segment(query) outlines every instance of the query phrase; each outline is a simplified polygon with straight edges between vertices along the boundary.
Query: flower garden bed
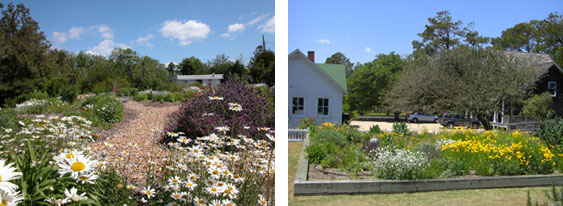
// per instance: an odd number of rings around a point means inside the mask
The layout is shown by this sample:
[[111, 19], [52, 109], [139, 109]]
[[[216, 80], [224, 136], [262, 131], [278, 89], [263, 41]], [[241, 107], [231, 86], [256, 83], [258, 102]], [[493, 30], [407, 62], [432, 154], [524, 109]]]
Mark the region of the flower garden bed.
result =
[[[561, 170], [562, 159], [560, 145], [548, 145], [538, 138], [528, 134], [491, 131], [480, 133], [470, 130], [455, 130], [438, 134], [413, 134], [404, 129], [398, 124], [393, 132], [381, 132], [374, 128], [370, 132], [362, 133], [346, 126], [336, 127], [329, 124], [314, 128], [309, 128], [312, 132], [305, 142], [301, 156], [295, 183], [295, 195], [363, 193], [392, 193], [504, 187], [521, 187], [555, 185], [563, 185], [563, 175], [559, 174]], [[368, 150], [369, 139], [378, 139], [377, 149]], [[350, 174], [347, 178], [341, 175]]]

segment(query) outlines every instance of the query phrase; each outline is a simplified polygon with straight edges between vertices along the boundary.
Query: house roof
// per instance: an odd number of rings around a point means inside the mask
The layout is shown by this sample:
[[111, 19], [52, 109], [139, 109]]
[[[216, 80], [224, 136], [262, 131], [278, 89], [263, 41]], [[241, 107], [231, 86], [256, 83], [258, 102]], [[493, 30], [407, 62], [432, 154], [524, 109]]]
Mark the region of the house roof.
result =
[[[342, 67], [342, 73], [338, 72], [338, 66], [334, 67], [330, 66], [325, 67], [328, 70], [322, 69], [320, 65], [313, 62], [308, 58], [298, 49], [297, 49], [295, 50], [289, 54], [289, 57], [293, 56], [297, 56], [303, 59], [309, 64], [310, 64], [313, 69], [315, 69], [320, 72], [322, 76], [324, 76], [327, 80], [333, 84], [339, 89], [340, 89], [343, 94], [346, 95], [348, 94], [347, 90], [345, 72], [345, 68], [343, 64]], [[337, 64], [331, 64], [334, 65], [339, 65]], [[329, 73], [329, 72], [333, 74], [329, 74]], [[325, 64], [320, 64], [323, 65]]]
[[223, 79], [223, 74], [206, 74], [204, 75], [176, 75], [176, 79], [179, 80], [201, 80], [206, 79], [219, 80]]
[[559, 69], [559, 71], [563, 73], [563, 71], [560, 66], [556, 64], [548, 54], [534, 53], [529, 53], [510, 51], [502, 51], [505, 55], [514, 57], [518, 59], [523, 60], [529, 63], [531, 67], [532, 67], [538, 71], [543, 72], [550, 68], [554, 65]]
[[317, 63], [316, 65], [318, 66], [324, 71], [332, 78], [342, 87], [346, 90], [347, 90], [346, 71], [345, 65], [341, 64], [323, 64]]

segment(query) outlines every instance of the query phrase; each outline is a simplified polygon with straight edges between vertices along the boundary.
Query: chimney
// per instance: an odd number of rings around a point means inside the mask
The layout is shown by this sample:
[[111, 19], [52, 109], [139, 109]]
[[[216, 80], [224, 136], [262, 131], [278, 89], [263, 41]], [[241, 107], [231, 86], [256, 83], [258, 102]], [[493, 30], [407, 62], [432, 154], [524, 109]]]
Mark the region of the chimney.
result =
[[308, 51], [308, 56], [309, 60], [313, 62], [314, 64], [315, 62], [315, 58], [314, 51]]

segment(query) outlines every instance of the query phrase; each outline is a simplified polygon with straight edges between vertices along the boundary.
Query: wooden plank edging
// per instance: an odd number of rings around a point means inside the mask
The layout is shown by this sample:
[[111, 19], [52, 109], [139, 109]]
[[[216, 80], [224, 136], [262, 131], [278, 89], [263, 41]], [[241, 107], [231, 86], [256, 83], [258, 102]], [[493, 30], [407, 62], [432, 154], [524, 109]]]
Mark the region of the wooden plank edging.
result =
[[377, 193], [400, 193], [421, 192], [451, 190], [476, 189], [497, 188], [523, 187], [540, 186], [563, 185], [563, 174], [554, 174], [552, 175], [536, 175], [514, 176], [485, 177], [475, 178], [430, 179], [426, 180], [372, 180], [374, 181], [358, 180], [330, 181], [300, 181], [296, 180], [294, 184], [294, 195], [319, 195], [342, 194]]
[[307, 133], [307, 135], [305, 138], [300, 157], [298, 161], [298, 165], [296, 173], [295, 182], [300, 181], [307, 181], [308, 179], [308, 172], [309, 166], [308, 161], [305, 157], [306, 153], [306, 148], [309, 146], [310, 142], [309, 137], [309, 133]]

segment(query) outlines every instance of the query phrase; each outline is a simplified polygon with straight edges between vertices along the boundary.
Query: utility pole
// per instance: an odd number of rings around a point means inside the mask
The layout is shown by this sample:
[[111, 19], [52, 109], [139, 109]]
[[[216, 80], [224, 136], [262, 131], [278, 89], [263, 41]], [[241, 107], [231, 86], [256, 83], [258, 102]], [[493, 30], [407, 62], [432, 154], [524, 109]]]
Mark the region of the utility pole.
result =
[[265, 44], [264, 35], [262, 35], [263, 45], [262, 44], [263, 47], [262, 48], [264, 52], [266, 49]]

